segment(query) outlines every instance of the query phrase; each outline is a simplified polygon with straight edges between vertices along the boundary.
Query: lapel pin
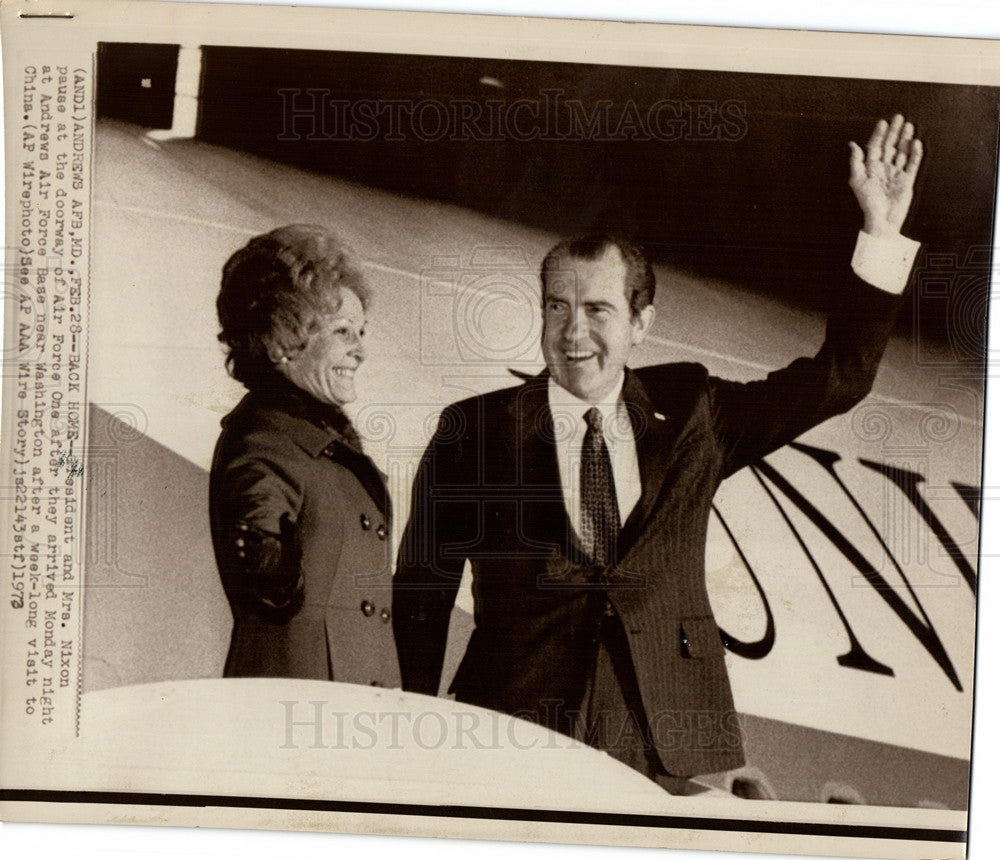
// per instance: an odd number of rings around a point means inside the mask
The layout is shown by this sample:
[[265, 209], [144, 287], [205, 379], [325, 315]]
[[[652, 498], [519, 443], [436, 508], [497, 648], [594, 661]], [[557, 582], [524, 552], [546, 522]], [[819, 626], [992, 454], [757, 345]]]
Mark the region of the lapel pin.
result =
[[665, 415], [659, 412], [654, 412], [654, 416], [657, 420], [661, 421], [665, 421], [666, 419]]

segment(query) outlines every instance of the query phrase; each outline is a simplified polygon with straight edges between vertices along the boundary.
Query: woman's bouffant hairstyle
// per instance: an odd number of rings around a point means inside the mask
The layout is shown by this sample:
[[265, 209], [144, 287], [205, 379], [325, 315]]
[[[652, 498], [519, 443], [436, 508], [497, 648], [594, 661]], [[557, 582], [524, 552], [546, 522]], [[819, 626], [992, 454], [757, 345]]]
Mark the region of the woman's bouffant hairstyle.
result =
[[306, 224], [291, 224], [253, 238], [230, 258], [224, 266], [217, 308], [221, 330], [217, 338], [227, 347], [226, 366], [229, 374], [251, 390], [273, 375], [273, 354], [281, 354], [292, 358], [305, 347], [321, 316], [336, 312], [341, 304], [340, 290], [347, 289], [355, 293], [364, 308], [368, 307], [370, 295], [360, 271], [343, 243], [324, 227]]

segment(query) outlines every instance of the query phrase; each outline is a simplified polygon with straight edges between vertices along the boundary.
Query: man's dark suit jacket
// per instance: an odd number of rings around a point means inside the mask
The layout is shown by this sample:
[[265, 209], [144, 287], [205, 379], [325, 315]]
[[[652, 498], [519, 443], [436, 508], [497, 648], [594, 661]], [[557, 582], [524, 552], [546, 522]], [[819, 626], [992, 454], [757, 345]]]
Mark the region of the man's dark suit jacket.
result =
[[393, 618], [404, 689], [435, 695], [439, 686], [449, 619], [466, 558], [472, 563], [476, 626], [451, 688], [457, 699], [534, 720], [553, 729], [568, 732], [572, 711], [579, 708], [595, 653], [599, 620], [609, 599], [624, 626], [644, 709], [662, 765], [669, 774], [687, 776], [735, 768], [745, 761], [719, 634], [704, 582], [706, 537], [712, 499], [722, 479], [780, 447], [823, 420], [851, 408], [869, 392], [900, 302], [898, 298], [855, 279], [841, 310], [829, 318], [825, 343], [814, 358], [801, 358], [761, 381], [741, 384], [714, 378], [699, 364], [667, 364], [626, 371], [623, 396], [634, 429], [642, 489], [640, 499], [620, 531], [616, 564], [597, 570], [581, 554], [562, 496], [545, 373], [523, 385], [474, 397], [445, 408], [414, 482], [411, 517], [402, 541], [394, 583]]

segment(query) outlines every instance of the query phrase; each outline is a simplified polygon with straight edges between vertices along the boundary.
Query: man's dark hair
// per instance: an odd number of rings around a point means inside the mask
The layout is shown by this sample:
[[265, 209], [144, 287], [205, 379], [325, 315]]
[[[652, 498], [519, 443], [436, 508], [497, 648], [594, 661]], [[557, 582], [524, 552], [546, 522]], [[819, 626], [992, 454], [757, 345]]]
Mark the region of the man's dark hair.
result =
[[618, 248], [626, 266], [624, 291], [629, 304], [632, 318], [637, 317], [643, 309], [653, 303], [655, 292], [655, 277], [649, 262], [640, 246], [623, 237], [607, 233], [592, 233], [561, 240], [551, 249], [543, 260], [541, 268], [542, 298], [544, 303], [547, 279], [558, 270], [563, 257], [572, 257], [591, 261], [602, 256], [608, 248]]
[[252, 238], [247, 245], [233, 254], [224, 266], [217, 308], [221, 329], [218, 338], [227, 348], [226, 367], [233, 377], [252, 389], [271, 376], [274, 364], [270, 351], [277, 351], [291, 358], [305, 347], [321, 316], [337, 312], [342, 299], [341, 290], [348, 289], [355, 293], [366, 310], [369, 302], [369, 293], [362, 276], [343, 243], [325, 227], [305, 224], [291, 224]]

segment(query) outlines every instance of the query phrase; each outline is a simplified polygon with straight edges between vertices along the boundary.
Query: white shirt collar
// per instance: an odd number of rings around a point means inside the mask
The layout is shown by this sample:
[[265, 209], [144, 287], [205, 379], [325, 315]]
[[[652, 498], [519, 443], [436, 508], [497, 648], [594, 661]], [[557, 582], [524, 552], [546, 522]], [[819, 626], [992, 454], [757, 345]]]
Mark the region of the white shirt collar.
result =
[[590, 403], [579, 398], [559, 385], [551, 375], [549, 376], [548, 391], [548, 401], [551, 410], [571, 413], [580, 419], [591, 406], [596, 406], [602, 414], [602, 418], [606, 419], [617, 414], [621, 398], [625, 377], [623, 370], [616, 383], [607, 396], [597, 403]]

